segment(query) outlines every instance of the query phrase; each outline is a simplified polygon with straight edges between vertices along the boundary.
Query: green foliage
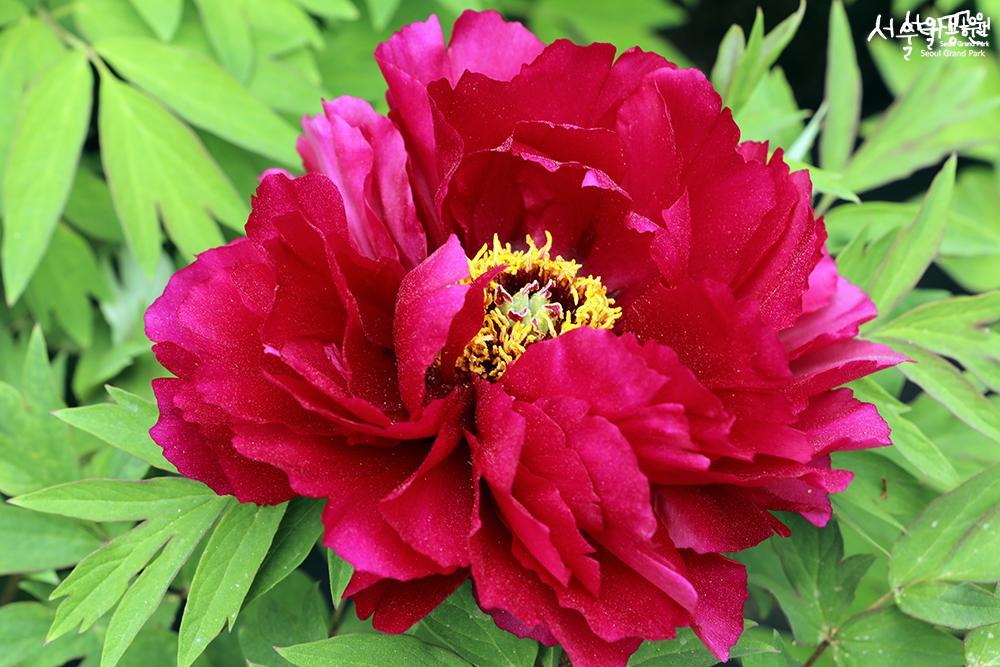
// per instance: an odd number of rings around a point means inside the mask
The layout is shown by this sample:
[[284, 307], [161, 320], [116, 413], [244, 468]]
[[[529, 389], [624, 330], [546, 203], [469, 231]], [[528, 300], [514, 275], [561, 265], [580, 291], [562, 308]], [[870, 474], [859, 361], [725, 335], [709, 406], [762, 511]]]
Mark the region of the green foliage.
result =
[[474, 665], [529, 665], [533, 663], [538, 651], [537, 642], [521, 639], [498, 628], [492, 619], [479, 609], [474, 600], [470, 589], [467, 584], [444, 602], [419, 624], [414, 635], [423, 640], [450, 650]]
[[[241, 505], [179, 475], [147, 433], [157, 418], [149, 381], [163, 372], [152, 359], [142, 317], [171, 274], [200, 252], [241, 234], [258, 174], [270, 166], [298, 169], [295, 141], [301, 116], [321, 112], [320, 99], [350, 94], [387, 108], [373, 49], [401, 25], [438, 13], [446, 32], [463, 8], [495, 8], [528, 24], [539, 36], [642, 46], [686, 65], [689, 58], [669, 41], [694, 17], [713, 10], [707, 0], [175, 0], [0, 0], [0, 270], [5, 298], [0, 313], [0, 665], [200, 666], [361, 664], [559, 666], [565, 653], [501, 631], [477, 606], [467, 584], [404, 636], [383, 635], [355, 617], [352, 601], [342, 599], [354, 568], [322, 545], [322, 500], [298, 499], [276, 508]], [[840, 271], [871, 294], [880, 311], [861, 336], [891, 346], [914, 361], [851, 385], [858, 398], [876, 404], [893, 431], [894, 448], [835, 454], [833, 465], [856, 473], [851, 487], [833, 497], [834, 519], [823, 529], [784, 515], [793, 537], [772, 539], [738, 557], [749, 566], [751, 596], [746, 631], [731, 655], [746, 667], [1000, 664], [1000, 397], [1000, 66], [996, 58], [903, 58], [897, 44], [877, 39], [858, 43], [861, 4], [804, 2], [787, 17], [756, 13], [751, 24], [731, 26], [719, 46], [710, 77], [741, 127], [742, 137], [783, 149], [792, 169], [807, 169]], [[807, 64], [826, 83], [823, 102], [803, 108], [785, 49], [809, 23], [826, 23], [826, 52]], [[643, 643], [629, 665], [713, 665], [716, 660], [686, 628], [674, 640]], [[861, 65], [871, 57], [894, 101], [862, 118]], [[887, 186], [915, 174], [908, 201], [878, 201]], [[956, 290], [929, 289], [928, 274], [949, 276]], [[980, 2], [985, 14], [1000, 17], [997, 2]], [[895, 1], [894, 14], [926, 3]], [[958, 3], [936, 0], [942, 12]]]
[[449, 651], [426, 643], [414, 637], [406, 635], [360, 634], [345, 634], [333, 638], [277, 649], [281, 656], [297, 667], [323, 667], [336, 664], [365, 666], [388, 665], [406, 665], [416, 667], [468, 667], [469, 663]]

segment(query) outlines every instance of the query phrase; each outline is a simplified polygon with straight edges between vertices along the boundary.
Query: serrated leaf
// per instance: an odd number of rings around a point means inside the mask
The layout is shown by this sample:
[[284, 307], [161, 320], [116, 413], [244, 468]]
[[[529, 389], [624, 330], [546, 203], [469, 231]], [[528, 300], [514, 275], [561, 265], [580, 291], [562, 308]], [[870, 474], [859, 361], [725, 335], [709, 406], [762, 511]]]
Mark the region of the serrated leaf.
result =
[[137, 12], [153, 30], [162, 41], [170, 41], [176, 32], [181, 20], [184, 5], [183, 0], [129, 0]]
[[406, 665], [410, 667], [468, 667], [468, 663], [449, 651], [426, 643], [410, 635], [367, 634], [346, 634], [324, 640], [276, 649], [281, 656], [298, 667], [326, 667], [330, 665], [354, 665], [358, 667], [373, 667], [383, 665]]
[[227, 623], [232, 628], [255, 575], [268, 551], [286, 506], [258, 506], [250, 504], [235, 504], [223, 515], [208, 541], [197, 567], [182, 618], [179, 632], [178, 667], [189, 667]]
[[68, 424], [100, 438], [109, 444], [133, 455], [154, 467], [171, 472], [176, 472], [176, 468], [163, 457], [162, 449], [152, 441], [148, 432], [158, 418], [155, 405], [133, 394], [114, 387], [108, 387], [108, 391], [115, 403], [104, 403], [60, 410], [55, 413], [56, 417]]
[[533, 664], [538, 651], [538, 644], [531, 640], [521, 639], [497, 627], [492, 618], [480, 610], [472, 596], [470, 585], [465, 584], [419, 623], [414, 633], [419, 638], [448, 649], [475, 665], [494, 665], [508, 667], [517, 667]]
[[919, 621], [909, 618], [893, 608], [887, 608], [868, 614], [860, 615], [842, 628], [833, 644], [834, 657], [838, 667], [868, 667], [890, 660], [892, 664], [904, 664], [910, 667], [949, 667], [963, 665], [962, 644], [958, 639]]
[[241, 229], [246, 217], [246, 208], [194, 133], [149, 97], [115, 79], [109, 74], [102, 74], [99, 121], [103, 164], [117, 212], [130, 248], [147, 273], [152, 274], [160, 254], [159, 213], [170, 236], [184, 253], [192, 257], [200, 251], [222, 244], [222, 236], [210, 217], [212, 215], [228, 226]]
[[994, 466], [966, 482], [951, 492], [936, 499], [927, 508], [909, 527], [907, 531], [894, 546], [890, 563], [890, 580], [894, 587], [926, 580], [990, 582], [1000, 580], [1000, 561], [995, 557], [1000, 544], [1000, 531], [996, 529], [1000, 507], [1000, 466]]
[[299, 566], [306, 558], [323, 532], [322, 511], [324, 503], [321, 499], [299, 498], [290, 502], [274, 537], [270, 548], [255, 578], [246, 599], [247, 604], [264, 594], [279, 583]]
[[861, 113], [862, 82], [848, 18], [842, 2], [836, 0], [830, 9], [825, 95], [828, 111], [820, 143], [820, 164], [824, 169], [839, 170], [846, 164], [853, 149]]
[[240, 81], [247, 82], [253, 69], [254, 61], [254, 50], [248, 21], [245, 15], [244, 5], [241, 0], [195, 0], [205, 29], [214, 50], [223, 66]]
[[975, 630], [966, 635], [964, 642], [964, 653], [968, 667], [997, 667], [1000, 663], [1000, 623]]
[[237, 623], [236, 632], [243, 656], [249, 663], [272, 667], [288, 666], [288, 662], [278, 655], [274, 647], [283, 643], [303, 643], [327, 638], [327, 621], [329, 617], [329, 610], [316, 582], [300, 571], [293, 571], [290, 575], [255, 601], [247, 603]]
[[17, 301], [43, 256], [70, 191], [90, 118], [93, 82], [90, 65], [83, 51], [71, 51], [33, 82], [19, 106], [17, 122], [11, 142], [2, 184], [4, 207], [4, 233], [2, 247], [2, 266], [6, 297], [9, 305]]
[[189, 506], [202, 505], [206, 499], [214, 497], [213, 492], [202, 483], [179, 477], [161, 477], [142, 481], [126, 481], [102, 479], [87, 479], [55, 486], [11, 499], [12, 504], [35, 511], [100, 522], [125, 521], [137, 521], [152, 517], [183, 513]]
[[31, 572], [66, 567], [74, 564], [102, 545], [100, 538], [94, 530], [86, 524], [62, 517], [40, 514], [6, 504], [0, 504], [0, 575]]
[[299, 161], [295, 148], [297, 131], [257, 99], [231, 75], [210, 60], [196, 53], [147, 39], [122, 37], [102, 41], [95, 45], [99, 53], [123, 75], [162, 101], [191, 123], [237, 145], [291, 166], [297, 165]]
[[175, 526], [175, 536], [151, 564], [146, 567], [123, 596], [109, 622], [101, 658], [101, 667], [110, 667], [117, 664], [147, 622], [157, 610], [169, 586], [208, 530], [226, 505], [225, 501], [215, 498], [209, 502], [198, 505], [186, 512], [182, 510]]
[[898, 605], [903, 612], [911, 616], [935, 625], [961, 629], [969, 629], [1000, 622], [1000, 597], [995, 593], [973, 584], [963, 583], [926, 582], [897, 590], [895, 598]]

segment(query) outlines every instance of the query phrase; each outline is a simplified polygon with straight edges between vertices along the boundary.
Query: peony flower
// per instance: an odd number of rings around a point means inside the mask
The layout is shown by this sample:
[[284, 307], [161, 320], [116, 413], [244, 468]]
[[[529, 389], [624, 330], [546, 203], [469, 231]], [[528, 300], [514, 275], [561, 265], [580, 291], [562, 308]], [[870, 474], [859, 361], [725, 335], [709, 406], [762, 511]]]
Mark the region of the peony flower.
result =
[[876, 314], [870, 299], [840, 276], [824, 249], [825, 229], [810, 209], [811, 187], [807, 172], [790, 173], [780, 150], [739, 139], [739, 129], [704, 75], [634, 48], [617, 56], [610, 45], [543, 44], [518, 23], [506, 23], [496, 13], [464, 13], [447, 48], [436, 18], [406, 27], [375, 51], [388, 85], [389, 119], [356, 98], [338, 98], [307, 119], [298, 147], [307, 173], [297, 179], [276, 171], [263, 176], [243, 238], [205, 253], [176, 274], [146, 315], [157, 358], [175, 377], [154, 381], [161, 416], [151, 435], [181, 472], [241, 501], [277, 504], [299, 495], [325, 499], [325, 544], [356, 568], [347, 593], [378, 630], [402, 633], [470, 578], [478, 604], [506, 631], [564, 647], [575, 665], [623, 665], [642, 640], [665, 640], [687, 625], [721, 661], [740, 635], [747, 580], [743, 566], [724, 556], [789, 531], [771, 512], [790, 510], [821, 526], [831, 514], [828, 494], [845, 489], [852, 473], [830, 468], [831, 451], [889, 445], [888, 429], [873, 406], [858, 402], [842, 384], [901, 361], [889, 348], [856, 339], [859, 325]]

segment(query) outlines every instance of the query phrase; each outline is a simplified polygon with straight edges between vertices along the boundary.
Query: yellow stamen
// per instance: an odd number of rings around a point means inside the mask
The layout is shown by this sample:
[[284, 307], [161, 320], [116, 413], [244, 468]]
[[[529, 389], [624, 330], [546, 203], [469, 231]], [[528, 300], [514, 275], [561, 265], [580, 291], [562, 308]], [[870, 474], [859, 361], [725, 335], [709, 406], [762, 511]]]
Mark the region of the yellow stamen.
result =
[[581, 266], [572, 260], [551, 256], [552, 236], [546, 231], [546, 243], [538, 248], [530, 236], [526, 238], [527, 250], [513, 250], [510, 244], [502, 244], [495, 235], [492, 244], [485, 244], [469, 262], [470, 275], [469, 282], [498, 266], [506, 267], [485, 290], [486, 313], [482, 328], [466, 347], [455, 364], [458, 369], [492, 380], [499, 378], [510, 364], [520, 357], [531, 343], [557, 336], [582, 326], [610, 330], [621, 314], [597, 276], [577, 277]]

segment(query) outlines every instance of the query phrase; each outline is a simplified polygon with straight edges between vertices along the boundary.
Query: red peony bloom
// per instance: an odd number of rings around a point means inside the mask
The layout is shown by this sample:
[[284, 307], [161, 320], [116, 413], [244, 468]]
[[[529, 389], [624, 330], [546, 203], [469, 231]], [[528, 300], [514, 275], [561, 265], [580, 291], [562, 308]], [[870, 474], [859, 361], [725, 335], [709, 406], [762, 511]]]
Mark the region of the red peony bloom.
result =
[[299, 147], [308, 174], [295, 179], [276, 172], [262, 178], [244, 238], [206, 253], [175, 275], [146, 318], [158, 360], [176, 376], [154, 382], [161, 418], [151, 433], [180, 471], [242, 501], [278, 503], [299, 495], [326, 499], [324, 543], [357, 568], [348, 590], [359, 613], [387, 632], [404, 632], [470, 577], [480, 606], [512, 633], [564, 646], [576, 665], [623, 665], [642, 640], [671, 639], [677, 626], [690, 626], [721, 661], [740, 635], [746, 588], [745, 568], [724, 556], [788, 530], [770, 511], [794, 511], [822, 526], [831, 515], [828, 494], [845, 489], [852, 474], [830, 468], [830, 451], [888, 445], [888, 429], [875, 410], [838, 385], [901, 361], [890, 349], [854, 338], [876, 309], [863, 293], [839, 276], [824, 248], [825, 230], [810, 208], [811, 186], [807, 172], [790, 173], [780, 150], [739, 140], [739, 130], [704, 75], [634, 48], [617, 57], [611, 45], [543, 44], [518, 23], [505, 23], [496, 13], [465, 13], [446, 48], [437, 19], [408, 26], [375, 53], [388, 84], [389, 120], [358, 99], [338, 98], [305, 123]]

